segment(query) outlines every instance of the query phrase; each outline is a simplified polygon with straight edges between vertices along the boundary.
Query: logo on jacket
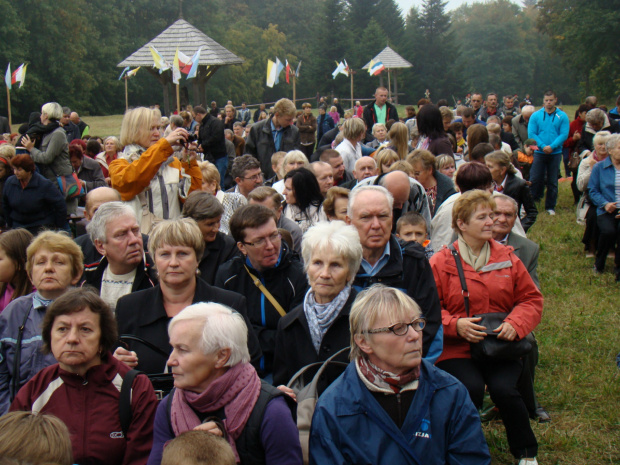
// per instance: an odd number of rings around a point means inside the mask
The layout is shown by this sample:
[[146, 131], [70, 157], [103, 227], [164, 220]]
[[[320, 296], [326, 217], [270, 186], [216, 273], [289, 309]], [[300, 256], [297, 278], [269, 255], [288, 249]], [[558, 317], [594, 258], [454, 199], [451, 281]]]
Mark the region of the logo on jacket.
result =
[[113, 439], [123, 439], [124, 437], [124, 435], [122, 431], [118, 431], [120, 432], [111, 432], [110, 434], [110, 438]]
[[431, 438], [431, 434], [429, 433], [430, 429], [430, 421], [426, 419], [423, 419], [421, 424], [420, 426], [420, 430], [415, 433], [413, 437]]

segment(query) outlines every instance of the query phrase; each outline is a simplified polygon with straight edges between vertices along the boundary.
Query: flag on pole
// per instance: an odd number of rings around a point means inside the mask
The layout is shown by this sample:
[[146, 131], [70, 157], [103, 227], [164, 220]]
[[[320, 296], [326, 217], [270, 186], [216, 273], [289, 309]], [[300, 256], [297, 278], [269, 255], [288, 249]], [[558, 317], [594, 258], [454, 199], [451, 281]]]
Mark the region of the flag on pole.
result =
[[299, 72], [301, 64], [301, 60], [298, 64], [297, 69], [296, 68], [295, 75], [297, 79], [299, 76]]
[[337, 67], [332, 74], [333, 78], [334, 80], [338, 74], [344, 74], [347, 76], [348, 76], [348, 72], [346, 70], [345, 64], [341, 61], [340, 63], [336, 62], [337, 66]]
[[284, 68], [284, 66], [277, 56], [276, 58], [276, 71], [275, 84], [278, 84], [279, 82], [279, 76], [282, 71]]
[[197, 71], [199, 65], [201, 49], [203, 47], [200, 47], [196, 52], [191, 59], [191, 67], [189, 71], [187, 73], [187, 79], [191, 79], [196, 77]]
[[271, 88], [274, 86], [276, 79], [276, 63], [268, 59], [267, 70], [267, 74], [266, 85]]
[[124, 68], [121, 74], [118, 79], [119, 80], [121, 80], [130, 69], [130, 66], [128, 66]]
[[21, 88], [22, 87], [25, 80], [25, 76], [26, 72], [27, 64], [22, 63], [12, 74], [11, 84], [15, 84], [18, 82], [20, 83], [19, 88]]
[[172, 71], [172, 82], [177, 85], [179, 84], [181, 77], [181, 73], [179, 63], [179, 53], [178, 46], [174, 57]]
[[369, 64], [368, 71], [370, 75], [375, 76], [381, 73], [385, 68], [385, 67], [381, 61], [375, 62], [372, 59]]
[[8, 89], [10, 89], [12, 88], [11, 81], [11, 73], [10, 64], [9, 62], [5, 76], [5, 83]]
[[127, 78], [135, 76], [137, 72], [141, 67], [140, 66], [128, 72], [127, 72], [126, 76], [129, 77]]
[[187, 75], [189, 72], [191, 68], [191, 59], [181, 51], [178, 51], [178, 55], [179, 67], [180, 72]]
[[160, 73], [160, 74], [164, 71], [165, 71], [171, 68], [170, 67], [159, 52], [153, 47], [149, 45], [149, 48], [153, 58], [154, 64], [153, 66], [158, 69], [159, 69]]
[[286, 81], [288, 85], [290, 83], [289, 78], [291, 70], [290, 67], [288, 60], [286, 60]]
[[344, 70], [347, 76], [349, 76], [351, 71], [350, 67], [349, 66], [345, 58], [344, 62], [345, 68], [345, 70]]

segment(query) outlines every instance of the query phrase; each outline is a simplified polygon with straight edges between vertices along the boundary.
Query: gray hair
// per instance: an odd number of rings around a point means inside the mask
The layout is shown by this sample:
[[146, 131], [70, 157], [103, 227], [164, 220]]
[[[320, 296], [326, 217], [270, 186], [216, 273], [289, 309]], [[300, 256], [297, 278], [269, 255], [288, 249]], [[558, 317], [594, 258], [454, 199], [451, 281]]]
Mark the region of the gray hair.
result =
[[362, 258], [362, 248], [358, 231], [354, 226], [348, 225], [341, 221], [326, 222], [322, 221], [309, 228], [303, 236], [302, 247], [302, 255], [304, 263], [304, 268], [307, 273], [312, 257], [315, 252], [322, 252], [330, 249], [334, 254], [341, 256], [346, 260], [348, 267], [348, 284], [352, 283], [360, 266]]
[[594, 108], [594, 109], [589, 110], [586, 115], [586, 121], [591, 124], [596, 123], [604, 124], [605, 120], [605, 114], [602, 110], [598, 108]]
[[608, 152], [609, 152], [614, 149], [620, 145], [620, 134], [612, 134], [607, 138], [606, 143], [606, 148]]
[[104, 146], [109, 141], [111, 141], [115, 144], [117, 152], [120, 152], [122, 149], [122, 145], [120, 144], [120, 140], [115, 136], [109, 136], [104, 139]]
[[220, 216], [224, 213], [224, 208], [220, 202], [210, 193], [203, 191], [193, 191], [188, 197], [185, 202], [183, 207], [182, 216], [191, 218], [198, 222], [205, 219], [211, 219]]
[[233, 124], [233, 128], [236, 127], [243, 127], [243, 123], [239, 121], [238, 121]]
[[493, 199], [496, 200], [503, 200], [508, 202], [514, 207], [515, 215], [518, 213], [519, 207], [517, 201], [513, 198], [504, 194], [496, 192], [494, 192], [493, 195]]
[[224, 132], [225, 135], [228, 136], [233, 137], [234, 135], [233, 131], [230, 129], [225, 129]]
[[169, 120], [171, 124], [173, 124], [176, 128], [183, 127], [184, 122], [183, 118], [179, 115], [172, 115]]
[[105, 202], [98, 208], [89, 224], [85, 227], [93, 244], [97, 239], [102, 243], [107, 243], [106, 230], [109, 223], [114, 219], [125, 216], [130, 216], [137, 222], [136, 214], [132, 207], [125, 203], [119, 201]]
[[253, 155], [247, 154], [235, 158], [232, 165], [231, 170], [231, 175], [233, 180], [239, 177], [243, 177], [246, 171], [253, 170], [261, 167], [259, 162]]
[[599, 143], [601, 143], [606, 144], [607, 140], [611, 134], [609, 131], [599, 131], [594, 135], [593, 140], [593, 144], [595, 145]]
[[381, 123], [375, 123], [372, 128], [372, 133], [374, 137], [375, 133], [375, 130], [380, 127], [383, 127], [386, 131], [387, 134], [387, 128], [385, 124]]
[[63, 115], [67, 115], [68, 113], [70, 116], [71, 111], [70, 107], [65, 106], [63, 107], [62, 108]]
[[60, 120], [63, 115], [63, 108], [56, 102], [48, 102], [41, 107], [41, 114], [47, 114], [49, 120]]
[[234, 310], [222, 304], [211, 302], [202, 302], [188, 306], [173, 318], [169, 324], [168, 331], [169, 335], [178, 322], [185, 321], [194, 321], [202, 325], [200, 347], [205, 355], [213, 354], [219, 350], [227, 348], [232, 351], [225, 367], [231, 367], [241, 363], [247, 363], [251, 360], [247, 345], [248, 329], [242, 315]]
[[356, 198], [360, 193], [369, 191], [373, 191], [378, 192], [384, 195], [388, 202], [389, 206], [389, 210], [392, 211], [393, 207], [394, 199], [392, 195], [385, 187], [376, 185], [366, 185], [355, 188], [351, 191], [349, 195], [349, 200], [347, 210], [347, 215], [352, 219], [352, 213], [354, 205]]
[[522, 108], [521, 112], [522, 116], [524, 114], [529, 114], [531, 117], [531, 114], [533, 114], [535, 110], [535, 107], [532, 105], [526, 105]]
[[400, 290], [380, 284], [375, 284], [359, 293], [351, 309], [349, 318], [351, 341], [351, 346], [350, 359], [353, 360], [363, 355], [355, 340], [355, 336], [360, 334], [367, 338], [371, 335], [367, 332], [381, 315], [386, 315], [392, 323], [403, 322], [410, 317], [409, 310], [413, 310], [417, 314], [417, 318], [421, 317], [422, 313], [418, 304], [410, 297]]

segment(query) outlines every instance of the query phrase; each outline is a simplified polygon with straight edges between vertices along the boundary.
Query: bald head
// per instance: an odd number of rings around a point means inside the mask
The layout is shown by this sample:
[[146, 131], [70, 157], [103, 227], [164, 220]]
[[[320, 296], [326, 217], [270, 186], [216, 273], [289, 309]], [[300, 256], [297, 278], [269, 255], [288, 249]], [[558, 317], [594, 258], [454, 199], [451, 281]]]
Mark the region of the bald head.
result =
[[85, 208], [84, 215], [87, 220], [90, 221], [97, 210], [104, 203], [115, 201], [121, 201], [121, 197], [119, 192], [109, 187], [100, 187], [91, 191], [86, 195], [85, 202]]
[[523, 107], [521, 113], [523, 117], [526, 121], [529, 121], [529, 119], [534, 112], [535, 111], [535, 107], [532, 105], [527, 105]]
[[401, 171], [395, 171], [387, 174], [381, 179], [380, 184], [390, 192], [394, 198], [394, 203], [393, 207], [401, 210], [409, 198], [410, 194], [410, 180], [408, 175]]
[[74, 124], [78, 124], [80, 120], [79, 116], [77, 112], [71, 112], [70, 115], [70, 119]]

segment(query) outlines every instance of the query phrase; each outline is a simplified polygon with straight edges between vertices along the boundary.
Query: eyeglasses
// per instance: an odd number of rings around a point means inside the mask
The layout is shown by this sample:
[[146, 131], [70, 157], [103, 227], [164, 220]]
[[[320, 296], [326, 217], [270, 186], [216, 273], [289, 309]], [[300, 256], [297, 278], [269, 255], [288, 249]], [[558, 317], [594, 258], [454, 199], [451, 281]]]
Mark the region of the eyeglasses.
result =
[[366, 332], [369, 334], [373, 334], [387, 332], [391, 332], [398, 336], [404, 336], [408, 331], [410, 325], [414, 330], [419, 332], [423, 330], [426, 325], [426, 321], [425, 318], [418, 318], [408, 323], [397, 323], [388, 327], [367, 330]]
[[269, 240], [272, 244], [277, 242], [281, 240], [281, 235], [278, 231], [273, 233], [267, 237], [260, 238], [253, 242], [243, 242], [243, 244], [248, 245], [254, 247], [261, 247], [265, 245], [267, 240]]
[[259, 173], [249, 177], [244, 177], [241, 179], [248, 180], [252, 180], [256, 181], [264, 179], [263, 178], [263, 174], [261, 173]]

